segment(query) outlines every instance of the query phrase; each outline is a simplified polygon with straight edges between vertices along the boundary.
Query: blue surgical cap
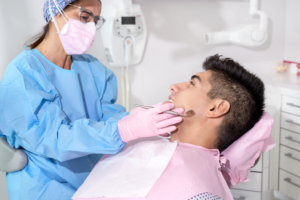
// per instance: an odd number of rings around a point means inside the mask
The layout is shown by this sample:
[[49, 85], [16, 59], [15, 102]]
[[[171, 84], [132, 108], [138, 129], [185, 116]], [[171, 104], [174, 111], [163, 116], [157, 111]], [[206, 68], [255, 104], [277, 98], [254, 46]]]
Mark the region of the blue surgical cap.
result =
[[[60, 12], [60, 8], [62, 10], [69, 4], [77, 0], [47, 0], [46, 0], [44, 4], [43, 12], [44, 14], [44, 19], [45, 19], [47, 23], [52, 19], [51, 14], [49, 8], [49, 1], [50, 1], [50, 6], [54, 17], [55, 16]], [[54, 2], [55, 1], [56, 1], [59, 8], [59, 10], [56, 6]], [[98, 1], [102, 2], [100, 0]]]

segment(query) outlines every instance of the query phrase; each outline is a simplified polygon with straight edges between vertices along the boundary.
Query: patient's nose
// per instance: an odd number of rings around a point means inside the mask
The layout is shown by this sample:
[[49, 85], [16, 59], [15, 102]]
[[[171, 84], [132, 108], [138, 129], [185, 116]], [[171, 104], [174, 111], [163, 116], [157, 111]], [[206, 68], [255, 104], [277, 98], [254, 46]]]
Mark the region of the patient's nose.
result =
[[183, 89], [184, 89], [186, 84], [184, 83], [177, 83], [179, 84], [174, 84], [170, 86], [170, 90], [172, 94], [175, 94], [179, 92]]
[[176, 85], [178, 84], [174, 84], [170, 86], [170, 90], [172, 94], [174, 94], [178, 92], [178, 89]]

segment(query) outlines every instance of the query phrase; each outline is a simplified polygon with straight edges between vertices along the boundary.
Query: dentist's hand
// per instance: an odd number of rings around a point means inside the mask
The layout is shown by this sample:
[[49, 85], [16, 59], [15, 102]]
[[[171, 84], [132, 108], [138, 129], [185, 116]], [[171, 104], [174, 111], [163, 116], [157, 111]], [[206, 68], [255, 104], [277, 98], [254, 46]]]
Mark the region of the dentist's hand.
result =
[[[131, 111], [130, 114], [119, 121], [118, 126], [121, 137], [124, 142], [128, 142], [139, 138], [148, 137], [165, 134], [176, 130], [176, 126], [173, 125], [182, 121], [182, 117], [175, 116], [170, 114], [162, 113], [168, 111], [174, 108], [174, 104], [170, 103], [164, 104], [160, 103], [153, 106], [155, 108], [150, 109], [136, 108]], [[185, 109], [179, 108], [174, 110], [174, 111], [182, 114]]]

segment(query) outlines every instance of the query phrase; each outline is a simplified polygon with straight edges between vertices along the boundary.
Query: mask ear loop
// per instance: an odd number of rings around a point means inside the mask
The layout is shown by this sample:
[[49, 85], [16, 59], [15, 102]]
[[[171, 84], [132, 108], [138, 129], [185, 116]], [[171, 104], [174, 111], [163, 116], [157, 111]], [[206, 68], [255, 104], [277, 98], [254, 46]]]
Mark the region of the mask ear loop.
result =
[[67, 24], [68, 21], [65, 17], [65, 16], [69, 19], [68, 15], [64, 12], [64, 11], [59, 5], [56, 0], [53, 0], [54, 3], [56, 7], [59, 11], [60, 13], [63, 17]]
[[[61, 32], [56, 21], [54, 17], [50, 3], [50, 0], [48, 1], [49, 3], [49, 8], [50, 14], [52, 18], [52, 20], [51, 20], [54, 24], [59, 34]], [[63, 16], [66, 15], [68, 18], [69, 20], [69, 18], [65, 12], [64, 13], [64, 9], [63, 11], [59, 5], [58, 5], [56, 0], [53, 0], [54, 5], [55, 3], [56, 9], [58, 9], [60, 13], [66, 22], [67, 23], [68, 23], [67, 19]]]
[[60, 32], [60, 30], [56, 21], [52, 12], [51, 3], [50, 5], [50, 0], [48, 1], [49, 5], [49, 10], [52, 20], [51, 20], [54, 24], [58, 32], [59, 34]]

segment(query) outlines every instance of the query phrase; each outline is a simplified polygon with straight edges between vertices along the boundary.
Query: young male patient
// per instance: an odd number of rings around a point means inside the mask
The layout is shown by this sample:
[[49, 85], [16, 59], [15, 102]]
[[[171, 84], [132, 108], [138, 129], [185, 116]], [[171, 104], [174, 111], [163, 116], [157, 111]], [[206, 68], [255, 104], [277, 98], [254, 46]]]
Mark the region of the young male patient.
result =
[[[190, 81], [181, 83], [175, 84], [170, 87], [171, 94], [168, 99], [174, 103], [175, 107], [182, 108], [186, 110], [192, 110], [196, 113], [191, 117], [186, 117], [177, 126], [177, 130], [171, 134], [171, 143], [162, 143], [166, 149], [168, 145], [173, 145], [177, 146], [164, 168], [160, 169], [162, 173], [155, 180], [152, 186], [149, 188], [140, 185], [144, 184], [135, 184], [136, 191], [148, 189], [147, 195], [142, 196], [136, 195], [133, 190], [132, 193], [122, 196], [118, 195], [96, 196], [83, 195], [82, 190], [89, 190], [86, 185], [96, 185], [97, 190], [101, 190], [102, 186], [95, 183], [95, 176], [97, 176], [97, 167], [101, 167], [101, 160], [95, 167], [90, 176], [76, 194], [73, 199], [114, 199], [118, 200], [137, 199], [165, 200], [172, 199], [180, 199], [184, 200], [191, 199], [210, 199], [214, 200], [219, 199], [227, 200], [232, 198], [230, 191], [220, 171], [219, 157], [220, 153], [253, 127], [259, 120], [263, 114], [264, 104], [264, 84], [259, 78], [246, 70], [236, 62], [229, 58], [224, 58], [218, 55], [207, 58], [203, 65], [205, 71], [193, 75]], [[133, 157], [127, 154], [125, 149], [125, 153], [119, 155], [118, 159], [131, 160]], [[106, 179], [105, 183], [109, 184], [113, 182], [117, 183], [119, 178], [112, 175], [110, 179]], [[126, 164], [122, 164], [116, 168], [116, 172], [123, 167], [130, 169]], [[151, 164], [144, 165], [145, 170], [145, 174], [150, 173], [148, 169]], [[139, 147], [131, 146], [131, 152], [138, 151]], [[144, 174], [136, 174], [132, 179], [137, 179]], [[128, 180], [128, 184], [121, 187], [129, 187], [133, 180]], [[155, 147], [151, 147], [148, 153], [156, 151]], [[143, 143], [145, 147], [152, 142], [148, 141]], [[93, 178], [94, 182], [91, 184], [88, 180]], [[101, 180], [103, 175], [96, 178]], [[128, 173], [135, 173], [128, 169]], [[138, 157], [144, 157], [139, 153]], [[132, 164], [135, 168], [137, 164]], [[125, 188], [119, 188], [121, 191]]]

